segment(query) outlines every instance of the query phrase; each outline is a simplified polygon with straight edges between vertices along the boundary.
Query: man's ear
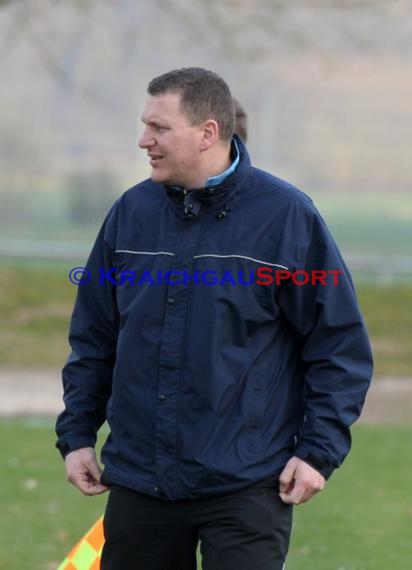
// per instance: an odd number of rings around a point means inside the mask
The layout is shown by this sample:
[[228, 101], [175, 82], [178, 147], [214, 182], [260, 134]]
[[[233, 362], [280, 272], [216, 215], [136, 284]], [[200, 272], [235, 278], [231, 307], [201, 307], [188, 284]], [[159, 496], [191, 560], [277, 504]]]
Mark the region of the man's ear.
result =
[[205, 121], [202, 127], [202, 131], [200, 145], [201, 150], [207, 150], [213, 144], [219, 140], [219, 126], [216, 120], [210, 119]]

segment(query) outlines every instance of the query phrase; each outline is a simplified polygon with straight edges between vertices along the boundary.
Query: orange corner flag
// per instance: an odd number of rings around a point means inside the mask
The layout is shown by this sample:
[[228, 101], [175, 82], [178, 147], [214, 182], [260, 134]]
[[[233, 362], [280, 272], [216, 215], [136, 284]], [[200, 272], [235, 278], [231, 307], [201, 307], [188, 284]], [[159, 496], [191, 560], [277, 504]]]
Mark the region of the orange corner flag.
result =
[[103, 523], [103, 517], [100, 517], [95, 523], [72, 549], [63, 561], [58, 567], [57, 570], [100, 570], [100, 562], [101, 554], [104, 542]]

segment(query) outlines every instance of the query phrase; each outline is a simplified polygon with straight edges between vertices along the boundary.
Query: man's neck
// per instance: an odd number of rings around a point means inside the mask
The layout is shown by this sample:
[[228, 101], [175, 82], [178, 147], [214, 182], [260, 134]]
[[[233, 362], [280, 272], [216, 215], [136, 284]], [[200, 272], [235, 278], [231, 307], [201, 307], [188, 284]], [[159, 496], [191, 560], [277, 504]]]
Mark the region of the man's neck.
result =
[[230, 155], [230, 147], [226, 153], [219, 157], [210, 164], [210, 169], [209, 169], [205, 180], [214, 177], [218, 176], [226, 171], [230, 166], [232, 162]]
[[198, 171], [199, 176], [196, 176], [198, 183], [187, 190], [195, 188], [204, 187], [209, 179], [223, 174], [232, 164], [231, 153], [231, 148], [229, 144], [209, 151], [202, 166]]

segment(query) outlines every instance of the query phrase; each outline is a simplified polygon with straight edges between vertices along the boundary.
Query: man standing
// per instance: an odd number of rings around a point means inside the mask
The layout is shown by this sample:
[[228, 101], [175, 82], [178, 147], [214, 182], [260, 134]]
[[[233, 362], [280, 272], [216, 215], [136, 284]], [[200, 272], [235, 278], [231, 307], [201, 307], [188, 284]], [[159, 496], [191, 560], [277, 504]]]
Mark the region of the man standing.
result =
[[[79, 288], [70, 330], [72, 352], [63, 371], [65, 409], [57, 420], [58, 447], [65, 458], [68, 479], [88, 496], [110, 490], [104, 523], [106, 541], [102, 557], [102, 570], [195, 570], [197, 546], [200, 541], [204, 570], [282, 570], [289, 544], [293, 504], [302, 504], [323, 488], [326, 480], [344, 459], [350, 448], [350, 426], [359, 416], [371, 376], [372, 364], [369, 344], [348, 271], [325, 224], [308, 197], [289, 184], [252, 166], [246, 149], [239, 137], [233, 136], [234, 114], [230, 89], [218, 75], [200, 68], [183, 68], [152, 79], [142, 117], [144, 132], [138, 145], [148, 153], [152, 177], [126, 192], [112, 207], [97, 238], [87, 265], [92, 280]], [[111, 430], [102, 452], [103, 474], [98, 465], [94, 450], [97, 431], [106, 419]]]

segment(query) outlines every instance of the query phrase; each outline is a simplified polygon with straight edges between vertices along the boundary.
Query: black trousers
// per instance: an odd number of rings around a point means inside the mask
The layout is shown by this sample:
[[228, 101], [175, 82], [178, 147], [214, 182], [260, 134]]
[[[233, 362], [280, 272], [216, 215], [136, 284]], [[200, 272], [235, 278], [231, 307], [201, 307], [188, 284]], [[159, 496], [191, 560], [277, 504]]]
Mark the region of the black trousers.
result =
[[196, 550], [200, 539], [203, 570], [282, 570], [288, 550], [292, 523], [292, 507], [283, 503], [279, 498], [272, 479], [271, 485], [254, 486], [242, 491], [218, 497], [188, 500], [166, 501], [120, 487], [115, 486], [111, 488], [104, 518], [105, 541], [101, 562], [101, 570], [196, 570]]

